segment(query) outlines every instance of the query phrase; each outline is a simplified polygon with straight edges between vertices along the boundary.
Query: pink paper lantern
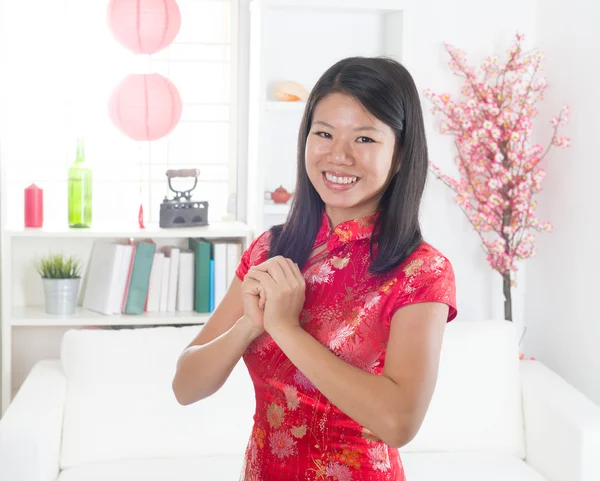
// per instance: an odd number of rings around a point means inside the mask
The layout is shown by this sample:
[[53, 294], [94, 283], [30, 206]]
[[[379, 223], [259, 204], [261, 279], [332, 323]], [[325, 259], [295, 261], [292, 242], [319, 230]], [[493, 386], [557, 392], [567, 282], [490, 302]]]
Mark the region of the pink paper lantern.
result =
[[107, 12], [107, 20], [111, 31], [115, 38], [124, 46], [136, 54], [153, 54], [167, 47], [174, 39], [179, 31], [181, 23], [181, 16], [179, 8], [175, 0], [110, 0]]
[[181, 117], [182, 107], [181, 97], [175, 85], [161, 74], [128, 74], [113, 91], [108, 104], [109, 116], [112, 122], [126, 135], [135, 140], [156, 140], [170, 133], [178, 123]]

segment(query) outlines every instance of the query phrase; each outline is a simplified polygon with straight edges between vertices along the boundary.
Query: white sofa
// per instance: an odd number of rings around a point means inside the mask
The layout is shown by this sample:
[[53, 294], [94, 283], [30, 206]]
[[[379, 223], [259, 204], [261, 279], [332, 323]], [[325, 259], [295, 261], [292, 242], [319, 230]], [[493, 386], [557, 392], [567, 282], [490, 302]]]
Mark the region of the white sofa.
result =
[[[238, 480], [244, 449], [251, 429], [254, 396], [245, 366], [240, 362], [223, 388], [212, 397], [188, 407], [179, 406], [170, 389], [177, 356], [200, 328], [191, 326], [111, 330], [70, 330], [63, 337], [60, 360], [46, 360], [36, 364], [0, 422], [0, 481], [226, 481]], [[429, 412], [417, 437], [401, 450], [408, 481], [600, 481], [600, 409], [538, 361], [518, 361], [517, 335], [512, 324], [502, 321], [454, 322], [447, 326], [437, 387]]]

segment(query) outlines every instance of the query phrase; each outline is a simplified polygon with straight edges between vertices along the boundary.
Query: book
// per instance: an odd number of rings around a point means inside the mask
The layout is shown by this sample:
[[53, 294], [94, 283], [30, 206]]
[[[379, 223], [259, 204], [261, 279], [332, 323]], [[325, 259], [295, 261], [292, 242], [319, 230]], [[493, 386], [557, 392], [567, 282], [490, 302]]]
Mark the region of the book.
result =
[[194, 273], [194, 311], [201, 313], [209, 313], [210, 312], [210, 263], [212, 256], [212, 247], [211, 243], [201, 238], [189, 238], [189, 248], [193, 251], [195, 256], [194, 261], [195, 266]]
[[179, 262], [180, 248], [175, 246], [166, 246], [162, 248], [165, 256], [170, 259], [169, 272], [169, 278], [167, 300], [167, 307], [166, 305], [167, 312], [174, 312], [176, 308], [179, 273]]
[[159, 312], [167, 312], [168, 306], [168, 298], [170, 279], [170, 265], [171, 261], [170, 257], [164, 256], [163, 261], [163, 272], [161, 286], [160, 299], [159, 308]]
[[159, 312], [160, 308], [164, 261], [164, 252], [155, 252], [151, 270], [145, 309], [148, 312]]
[[93, 245], [92, 251], [87, 272], [87, 278], [86, 287], [82, 303], [83, 308], [106, 315], [113, 315], [113, 299], [116, 294], [118, 277], [120, 273], [123, 251], [120, 245], [115, 243], [104, 241], [95, 241]]
[[215, 274], [215, 270], [214, 259], [210, 258], [210, 275], [209, 280], [210, 278], [209, 284], [210, 288], [209, 289], [209, 312], [213, 312], [215, 308], [215, 290], [214, 286]]
[[181, 248], [179, 256], [179, 266], [178, 285], [176, 309], [179, 311], [188, 311], [190, 312], [194, 310], [195, 286], [195, 253], [190, 249]]
[[118, 272], [116, 276], [116, 283], [114, 292], [111, 301], [111, 306], [112, 314], [120, 314], [121, 312], [127, 288], [127, 284], [129, 277], [129, 272], [133, 255], [133, 246], [128, 239], [126, 244], [119, 243], [121, 254], [120, 263], [118, 268]]
[[227, 280], [227, 262], [228, 258], [227, 249], [228, 246], [226, 242], [222, 241], [213, 241], [213, 267], [214, 271], [213, 288], [213, 308], [216, 308], [220, 303], [224, 297], [228, 287]]
[[156, 249], [156, 244], [151, 240], [135, 240], [132, 242], [133, 248], [133, 258], [130, 267], [126, 291], [122, 311], [125, 314], [142, 314], [145, 308], [152, 266]]
[[239, 265], [242, 253], [242, 245], [237, 242], [228, 242], [227, 245], [227, 266], [226, 283], [228, 288], [236, 277], [235, 273]]

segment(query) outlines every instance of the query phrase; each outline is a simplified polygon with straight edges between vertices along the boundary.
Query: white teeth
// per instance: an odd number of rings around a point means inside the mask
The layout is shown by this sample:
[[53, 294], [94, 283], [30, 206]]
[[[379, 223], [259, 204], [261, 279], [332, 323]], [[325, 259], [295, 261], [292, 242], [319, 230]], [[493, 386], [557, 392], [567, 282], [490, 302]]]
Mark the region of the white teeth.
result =
[[358, 177], [337, 177], [332, 175], [328, 173], [325, 173], [327, 180], [333, 183], [342, 184], [350, 184], [356, 182], [358, 179]]

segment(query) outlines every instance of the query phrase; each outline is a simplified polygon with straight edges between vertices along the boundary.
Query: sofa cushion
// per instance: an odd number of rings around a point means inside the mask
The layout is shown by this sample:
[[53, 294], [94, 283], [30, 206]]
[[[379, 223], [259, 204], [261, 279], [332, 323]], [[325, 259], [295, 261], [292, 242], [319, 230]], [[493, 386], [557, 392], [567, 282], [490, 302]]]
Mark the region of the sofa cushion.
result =
[[496, 454], [472, 454], [462, 453], [458, 454], [434, 453], [407, 453], [402, 455], [407, 480], [412, 481], [548, 481], [522, 460], [513, 456]]
[[241, 456], [217, 456], [213, 457], [202, 457], [158, 459], [130, 459], [84, 464], [64, 470], [60, 474], [57, 481], [179, 481], [234, 481], [240, 478], [241, 469], [243, 460]]
[[70, 330], [65, 334], [61, 347], [61, 359], [68, 383], [65, 406], [61, 458], [61, 467], [66, 468], [94, 462], [121, 459], [204, 455], [242, 456], [249, 438], [254, 410], [254, 391], [245, 365], [240, 361], [223, 387], [213, 396], [189, 406], [179, 406], [172, 391], [172, 382], [178, 357], [200, 328], [196, 326], [108, 330]]
[[402, 452], [490, 452], [515, 456], [523, 459], [525, 455], [519, 365], [518, 336], [514, 324], [507, 321], [478, 321], [474, 322], [452, 322], [447, 325], [442, 348], [439, 374], [435, 392], [421, 429], [413, 440], [402, 448]]

